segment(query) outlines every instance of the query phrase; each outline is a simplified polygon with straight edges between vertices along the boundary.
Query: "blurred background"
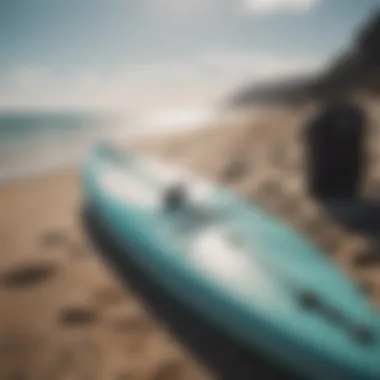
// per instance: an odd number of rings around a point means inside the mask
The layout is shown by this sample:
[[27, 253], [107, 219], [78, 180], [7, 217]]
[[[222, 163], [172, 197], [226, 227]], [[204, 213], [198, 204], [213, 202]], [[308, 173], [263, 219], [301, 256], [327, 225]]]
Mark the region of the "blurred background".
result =
[[[351, 232], [316, 211], [302, 190], [302, 161], [298, 136], [304, 121], [314, 107], [331, 95], [354, 93], [371, 112], [373, 126], [378, 125], [378, 96], [380, 92], [380, 16], [378, 0], [30, 0], [0, 0], [0, 380], [40, 379], [183, 380], [211, 379], [215, 377], [180, 345], [146, 310], [128, 288], [120, 283], [97, 256], [91, 243], [83, 233], [78, 218], [82, 195], [77, 169], [84, 155], [95, 142], [105, 139], [128, 144], [134, 142], [144, 150], [168, 157], [223, 183], [273, 209], [274, 198], [282, 200], [275, 210], [301, 231], [312, 234], [316, 242], [337, 255], [332, 258], [368, 291], [375, 306], [380, 304], [379, 250], [360, 232]], [[371, 169], [369, 191], [377, 194], [380, 163]], [[239, 361], [229, 353], [221, 361], [232, 366]], [[379, 143], [373, 138], [374, 157], [380, 162]], [[239, 163], [238, 178], [231, 174], [230, 163]], [[211, 353], [216, 347], [211, 338], [203, 344]], [[244, 379], [236, 374], [226, 375], [226, 379]], [[280, 378], [262, 374], [260, 379]]]
[[377, 0], [350, 1], [342, 0], [200, 0], [109, 1], [91, 0], [56, 2], [40, 0], [1, 1], [0, 16], [1, 53], [0, 62], [0, 153], [0, 179], [4, 179], [71, 163], [98, 137], [115, 136], [193, 126], [213, 117], [233, 97], [233, 103], [241, 104], [287, 99], [295, 84], [309, 96], [310, 75], [341, 72], [348, 59], [349, 79], [353, 71], [361, 77], [363, 86], [369, 63], [360, 55], [376, 43], [376, 36], [368, 43], [357, 36], [366, 21], [375, 14]]

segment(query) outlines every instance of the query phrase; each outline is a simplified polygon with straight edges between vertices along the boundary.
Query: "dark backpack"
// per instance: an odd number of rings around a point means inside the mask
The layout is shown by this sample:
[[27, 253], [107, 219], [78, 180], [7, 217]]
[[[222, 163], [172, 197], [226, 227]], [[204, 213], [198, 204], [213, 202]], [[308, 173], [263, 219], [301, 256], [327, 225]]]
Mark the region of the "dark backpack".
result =
[[365, 164], [365, 154], [364, 141], [367, 125], [364, 111], [356, 104], [342, 101], [330, 104], [321, 110], [308, 124], [305, 131], [305, 143], [308, 191], [311, 195], [318, 198], [340, 198], [355, 197], [359, 191]]

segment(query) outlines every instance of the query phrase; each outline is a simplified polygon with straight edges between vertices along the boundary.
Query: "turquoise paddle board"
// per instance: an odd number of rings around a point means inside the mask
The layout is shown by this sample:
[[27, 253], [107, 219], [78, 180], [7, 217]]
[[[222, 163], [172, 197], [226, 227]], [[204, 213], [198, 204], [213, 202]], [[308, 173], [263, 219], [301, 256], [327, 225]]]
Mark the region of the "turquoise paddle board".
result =
[[324, 254], [283, 222], [269, 215], [261, 209], [226, 189], [202, 179], [187, 171], [159, 160], [130, 153], [126, 154], [104, 144], [95, 148], [87, 158], [83, 172], [84, 200], [95, 208], [103, 227], [146, 273], [156, 279], [170, 292], [207, 319], [253, 349], [258, 350], [273, 360], [312, 380], [380, 380], [380, 316], [356, 287], [340, 270], [326, 259]]

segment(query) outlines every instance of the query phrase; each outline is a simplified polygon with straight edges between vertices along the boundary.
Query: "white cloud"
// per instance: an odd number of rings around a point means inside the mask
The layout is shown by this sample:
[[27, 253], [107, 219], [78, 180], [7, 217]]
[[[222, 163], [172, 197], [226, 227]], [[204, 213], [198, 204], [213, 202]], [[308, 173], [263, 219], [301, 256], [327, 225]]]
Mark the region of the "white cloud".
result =
[[318, 0], [245, 0], [244, 5], [245, 10], [252, 13], [262, 14], [266, 14], [273, 13], [279, 11], [284, 11], [303, 12], [308, 11], [316, 4]]
[[8, 78], [8, 82], [0, 88], [0, 107], [28, 108], [122, 108], [136, 113], [149, 112], [160, 109], [204, 106], [222, 98], [230, 92], [245, 83], [283, 75], [315, 71], [321, 63], [309, 58], [222, 52], [215, 51], [202, 54], [187, 62], [155, 65], [128, 65], [107, 71], [87, 67], [82, 70], [77, 69], [74, 74], [63, 74], [44, 67], [19, 67]]

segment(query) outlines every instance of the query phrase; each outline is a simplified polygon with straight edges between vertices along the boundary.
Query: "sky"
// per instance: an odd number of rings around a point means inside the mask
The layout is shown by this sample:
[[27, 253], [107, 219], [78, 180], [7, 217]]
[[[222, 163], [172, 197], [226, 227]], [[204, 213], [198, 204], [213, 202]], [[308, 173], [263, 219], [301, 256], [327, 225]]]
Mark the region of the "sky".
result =
[[379, 0], [100, 0], [0, 0], [0, 108], [34, 108], [41, 109], [64, 108], [103, 108], [122, 109], [128, 112], [146, 112], [173, 107], [199, 106], [213, 102], [242, 85], [268, 78], [318, 70], [339, 51], [349, 46], [350, 39], [359, 26], [377, 6]]

